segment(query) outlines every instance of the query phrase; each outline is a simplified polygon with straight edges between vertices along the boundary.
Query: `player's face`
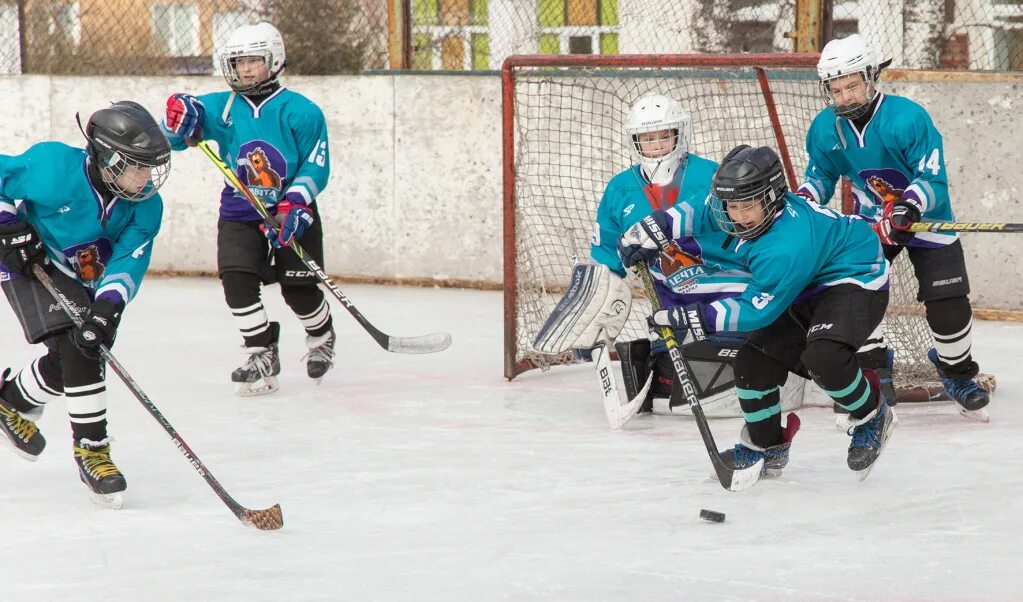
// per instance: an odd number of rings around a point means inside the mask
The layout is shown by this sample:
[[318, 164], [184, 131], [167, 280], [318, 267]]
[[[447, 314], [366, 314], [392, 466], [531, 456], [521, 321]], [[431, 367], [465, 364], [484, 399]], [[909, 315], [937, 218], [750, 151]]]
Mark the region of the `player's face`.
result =
[[647, 158], [656, 159], [667, 155], [674, 149], [675, 143], [675, 130], [667, 129], [654, 132], [647, 132], [638, 134], [637, 138], [640, 154]]
[[766, 217], [766, 212], [762, 202], [758, 199], [751, 199], [743, 201], [731, 201], [727, 203], [726, 209], [730, 219], [743, 229], [753, 228], [763, 222]]
[[257, 56], [251, 56], [247, 57], [240, 57], [235, 60], [235, 69], [242, 84], [256, 84], [265, 81], [269, 76], [269, 71], [264, 58]]
[[861, 73], [852, 74], [832, 79], [827, 82], [828, 88], [838, 108], [854, 107], [866, 104], [868, 100], [867, 95], [867, 86]]
[[149, 182], [152, 174], [152, 169], [147, 166], [142, 166], [128, 165], [124, 169], [116, 178], [116, 185], [129, 194], [137, 194], [143, 191], [143, 190]]

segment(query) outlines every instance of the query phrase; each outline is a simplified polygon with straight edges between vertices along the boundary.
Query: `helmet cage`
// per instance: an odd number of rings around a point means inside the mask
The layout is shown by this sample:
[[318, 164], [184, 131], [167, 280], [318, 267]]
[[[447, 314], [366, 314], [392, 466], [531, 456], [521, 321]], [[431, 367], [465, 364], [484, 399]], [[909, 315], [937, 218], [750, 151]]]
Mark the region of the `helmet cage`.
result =
[[[713, 216], [722, 230], [729, 234], [745, 240], [752, 240], [757, 238], [765, 232], [773, 223], [775, 214], [781, 205], [783, 197], [779, 197], [775, 187], [769, 185], [757, 192], [743, 198], [721, 198], [730, 196], [729, 192], [735, 189], [716, 188], [710, 200], [710, 204]], [[755, 203], [761, 207], [764, 213], [763, 218], [755, 224], [746, 227], [732, 218], [727, 211], [728, 203], [742, 204]]]
[[[274, 56], [270, 49], [253, 50], [243, 49], [232, 51], [227, 51], [222, 54], [220, 60], [221, 69], [227, 83], [235, 92], [259, 94], [273, 86], [278, 80], [280, 73], [283, 69], [283, 63], [277, 71], [271, 71], [274, 61]], [[267, 67], [269, 74], [265, 80], [248, 83], [244, 83], [236, 68], [237, 59], [251, 57], [261, 58]]]
[[[831, 107], [838, 116], [855, 120], [864, 115], [868, 111], [877, 92], [877, 82], [879, 78], [880, 69], [869, 66], [863, 69], [847, 73], [840, 73], [831, 77], [819, 80], [819, 89], [827, 107]], [[839, 106], [832, 93], [829, 85], [831, 81], [847, 77], [856, 74], [861, 75], [863, 81], [861, 85], [865, 87], [865, 99], [864, 103], [843, 107]]]
[[[92, 153], [104, 183], [113, 194], [128, 201], [138, 202], [151, 198], [165, 182], [170, 172], [170, 160], [169, 155], [162, 163], [133, 157], [116, 148], [97, 135], [90, 140]], [[122, 176], [126, 175], [133, 179], [142, 173], [148, 173], [145, 184], [136, 190], [136, 186], [118, 183]]]

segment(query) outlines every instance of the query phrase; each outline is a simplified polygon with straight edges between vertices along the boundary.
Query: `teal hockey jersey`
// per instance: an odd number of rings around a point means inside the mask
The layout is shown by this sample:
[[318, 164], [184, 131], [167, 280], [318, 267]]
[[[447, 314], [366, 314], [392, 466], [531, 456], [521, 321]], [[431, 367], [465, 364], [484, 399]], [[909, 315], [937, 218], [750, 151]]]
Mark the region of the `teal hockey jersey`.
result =
[[[159, 194], [138, 203], [114, 197], [104, 209], [103, 193], [94, 186], [98, 173], [90, 180], [88, 173], [90, 169], [89, 159], [85, 150], [57, 142], [43, 142], [32, 146], [20, 156], [0, 155], [0, 223], [8, 224], [23, 220], [32, 224], [39, 233], [56, 267], [82, 283], [92, 295], [126, 303], [135, 297], [150, 263], [153, 242], [162, 225], [163, 202]], [[0, 266], [0, 280], [20, 278], [20, 274], [12, 273]]]
[[[820, 112], [812, 123], [806, 137], [809, 160], [800, 192], [825, 205], [833, 196], [838, 179], [843, 176], [851, 179], [856, 213], [875, 222], [882, 216], [885, 204], [902, 198], [917, 206], [924, 221], [954, 221], [949, 195], [942, 139], [925, 108], [907, 98], [879, 93], [879, 98], [870, 119], [861, 132], [851, 120], [838, 117], [830, 107]], [[958, 235], [954, 233], [916, 233], [907, 246], [935, 247], [947, 245], [957, 240]]]
[[[330, 162], [326, 122], [320, 107], [302, 95], [281, 87], [257, 105], [246, 96], [225, 91], [198, 96], [206, 111], [201, 128], [203, 138], [217, 142], [220, 156], [257, 198], [269, 209], [285, 198], [295, 204], [310, 205], [326, 187], [330, 173]], [[226, 182], [221, 194], [220, 218], [229, 221], [259, 221], [261, 216]], [[164, 123], [164, 130], [174, 150], [185, 150], [187, 146], [183, 138], [167, 129]]]
[[[752, 331], [771, 325], [790, 305], [813, 297], [834, 286], [849, 283], [869, 290], [887, 290], [889, 285], [887, 264], [879, 240], [866, 221], [858, 216], [845, 216], [790, 192], [786, 195], [784, 208], [775, 214], [773, 224], [764, 234], [753, 240], [734, 239], [731, 248], [737, 260], [751, 275], [751, 281], [742, 293], [705, 304], [707, 326], [712, 332], [731, 331]], [[704, 203], [701, 214], [692, 216], [695, 227], [694, 237], [706, 247], [720, 248], [718, 242], [723, 233], [711, 214], [711, 207]], [[673, 236], [679, 232], [674, 211], [668, 213]]]

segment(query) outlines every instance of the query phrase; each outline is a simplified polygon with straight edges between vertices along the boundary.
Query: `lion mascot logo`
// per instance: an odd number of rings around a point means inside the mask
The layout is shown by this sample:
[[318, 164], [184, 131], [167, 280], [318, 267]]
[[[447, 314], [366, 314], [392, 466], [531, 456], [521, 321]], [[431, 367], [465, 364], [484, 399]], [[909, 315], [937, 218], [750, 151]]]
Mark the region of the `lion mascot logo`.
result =
[[95, 245], [91, 245], [83, 249], [76, 250], [76, 271], [80, 279], [85, 282], [94, 282], [101, 279], [105, 270], [105, 266], [99, 261], [99, 248]]
[[252, 186], [256, 186], [265, 188], [280, 189], [281, 185], [281, 176], [272, 168], [262, 147], [258, 147], [252, 151], [246, 153], [247, 162], [246, 164], [248, 184]]

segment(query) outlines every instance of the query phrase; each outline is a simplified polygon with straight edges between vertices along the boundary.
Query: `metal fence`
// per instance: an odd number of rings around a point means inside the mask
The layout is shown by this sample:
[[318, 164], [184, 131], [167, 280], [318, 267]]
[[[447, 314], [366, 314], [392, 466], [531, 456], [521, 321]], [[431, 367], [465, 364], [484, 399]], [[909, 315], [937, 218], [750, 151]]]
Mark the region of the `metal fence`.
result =
[[816, 11], [817, 47], [801, 50], [819, 50], [820, 44], [858, 31], [872, 41], [897, 68], [927, 69], [1016, 70], [1023, 68], [1023, 0], [863, 0], [859, 1], [749, 0], [408, 0], [410, 66], [419, 69], [498, 69], [505, 58], [513, 54], [589, 54], [793, 52], [799, 11]]
[[303, 74], [356, 73], [366, 69], [384, 68], [387, 63], [387, 0], [93, 0], [0, 0], [0, 73], [104, 74], [109, 75], [215, 73], [214, 51], [238, 25], [268, 20], [282, 32], [287, 47], [289, 72]]
[[[285, 35], [290, 73], [309, 74], [355, 73], [369, 69], [404, 68], [431, 70], [494, 70], [511, 54], [586, 54], [791, 52], [797, 49], [796, 38], [809, 27], [815, 32], [815, 45], [858, 31], [876, 44], [895, 67], [926, 69], [1015, 70], [1023, 69], [1023, 0], [350, 0], [0, 0], [0, 73], [127, 74], [214, 73], [214, 51], [235, 26], [267, 19]], [[808, 12], [816, 14], [808, 26], [805, 20]]]

